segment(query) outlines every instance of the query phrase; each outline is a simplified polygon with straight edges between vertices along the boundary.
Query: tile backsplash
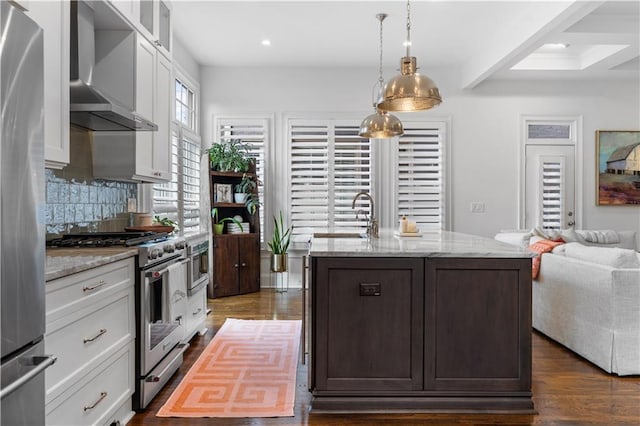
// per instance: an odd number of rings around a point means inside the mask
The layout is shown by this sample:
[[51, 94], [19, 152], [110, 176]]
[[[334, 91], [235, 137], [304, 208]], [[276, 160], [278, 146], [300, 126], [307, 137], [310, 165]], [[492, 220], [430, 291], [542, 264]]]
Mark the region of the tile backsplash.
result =
[[70, 126], [70, 163], [61, 170], [45, 169], [45, 186], [45, 219], [48, 236], [66, 233], [89, 232], [102, 232], [123, 231], [128, 224], [127, 204], [129, 198], [137, 198], [138, 192], [138, 184], [130, 182], [118, 182], [93, 178], [91, 143], [90, 132]]
[[127, 210], [127, 203], [129, 198], [137, 198], [137, 185], [134, 183], [99, 180], [88, 180], [78, 181], [74, 178], [70, 179], [57, 175], [57, 171], [47, 169], [45, 173], [46, 187], [46, 196], [45, 219], [47, 226], [47, 234], [58, 234], [74, 232], [121, 231], [128, 221], [123, 215]]

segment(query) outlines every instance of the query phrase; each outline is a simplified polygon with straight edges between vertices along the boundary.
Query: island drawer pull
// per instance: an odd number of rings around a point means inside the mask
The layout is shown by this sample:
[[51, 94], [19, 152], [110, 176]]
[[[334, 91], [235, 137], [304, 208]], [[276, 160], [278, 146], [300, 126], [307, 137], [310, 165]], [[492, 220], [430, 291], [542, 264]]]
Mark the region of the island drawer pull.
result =
[[90, 410], [94, 408], [107, 396], [107, 392], [106, 391], [102, 391], [100, 394], [100, 396], [92, 405], [88, 406], [84, 406], [84, 411], [86, 411]]
[[95, 340], [106, 333], [107, 331], [107, 329], [100, 329], [98, 333], [94, 337], [90, 338], [85, 338], [83, 339], [83, 343], [87, 344], [85, 343], [91, 342]]
[[92, 286], [87, 286], [83, 287], [83, 292], [90, 291], [94, 290], [106, 284], [106, 281], [102, 280], [100, 280], [96, 285]]

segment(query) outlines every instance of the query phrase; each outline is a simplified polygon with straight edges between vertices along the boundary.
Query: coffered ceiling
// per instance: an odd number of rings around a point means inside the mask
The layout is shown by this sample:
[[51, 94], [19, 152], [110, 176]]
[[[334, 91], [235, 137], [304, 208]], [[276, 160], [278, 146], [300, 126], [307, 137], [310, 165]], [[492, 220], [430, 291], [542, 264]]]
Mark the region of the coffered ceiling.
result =
[[[456, 71], [460, 76], [460, 88], [471, 88], [488, 79], [577, 79], [600, 80], [638, 79], [640, 75], [640, 2], [636, 0], [620, 1], [427, 1], [413, 0], [410, 5], [411, 15], [412, 56], [416, 56], [423, 73]], [[384, 68], [398, 68], [399, 59], [404, 53], [403, 43], [406, 33], [406, 1], [263, 1], [177, 0], [173, 3], [174, 35], [201, 65], [217, 67], [377, 67], [379, 51], [379, 24], [375, 14], [385, 13], [389, 16], [384, 22]], [[271, 45], [261, 44], [268, 39]]]

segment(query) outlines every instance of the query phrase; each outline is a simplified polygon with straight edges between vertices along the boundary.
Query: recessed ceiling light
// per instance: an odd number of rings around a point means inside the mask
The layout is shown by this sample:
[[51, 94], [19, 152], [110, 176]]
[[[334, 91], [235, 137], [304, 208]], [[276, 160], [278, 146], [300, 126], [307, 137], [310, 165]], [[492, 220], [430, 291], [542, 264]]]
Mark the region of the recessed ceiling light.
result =
[[271, 45], [271, 41], [269, 39], [265, 39], [261, 41], [261, 44], [264, 46], [269, 46]]
[[569, 47], [569, 44], [565, 43], [547, 43], [542, 46], [542, 48], [557, 49], [564, 49]]

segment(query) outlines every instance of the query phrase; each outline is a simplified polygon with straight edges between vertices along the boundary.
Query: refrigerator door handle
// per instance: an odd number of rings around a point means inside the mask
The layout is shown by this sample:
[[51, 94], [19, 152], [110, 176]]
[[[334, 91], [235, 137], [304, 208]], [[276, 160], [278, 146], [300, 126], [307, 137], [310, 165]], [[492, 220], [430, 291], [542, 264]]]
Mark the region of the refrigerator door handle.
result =
[[30, 365], [37, 365], [34, 369], [0, 390], [0, 401], [6, 397], [42, 372], [57, 361], [56, 357], [52, 355], [46, 355], [44, 356], [39, 356], [31, 357]]

